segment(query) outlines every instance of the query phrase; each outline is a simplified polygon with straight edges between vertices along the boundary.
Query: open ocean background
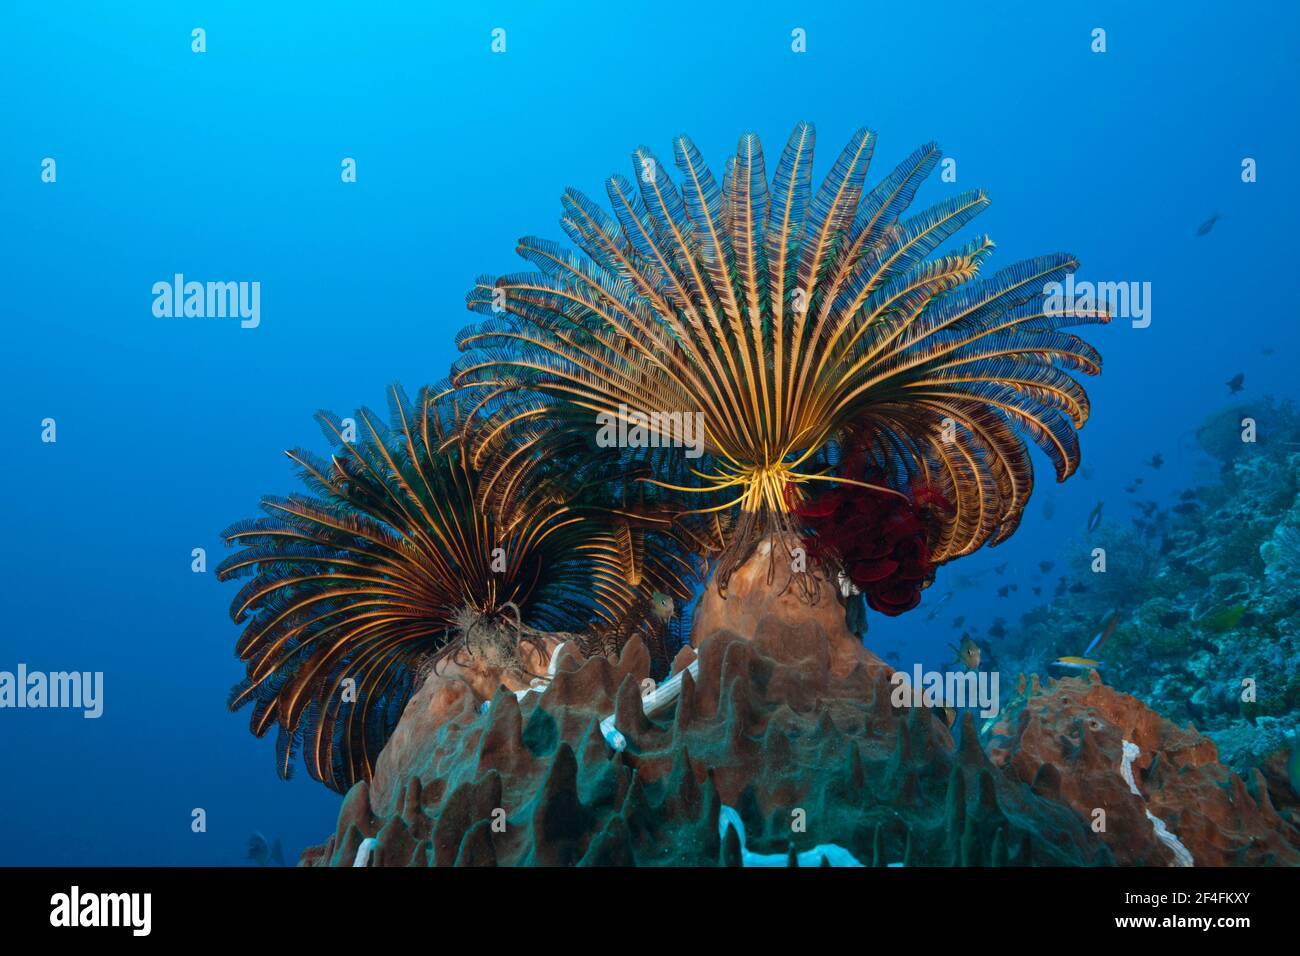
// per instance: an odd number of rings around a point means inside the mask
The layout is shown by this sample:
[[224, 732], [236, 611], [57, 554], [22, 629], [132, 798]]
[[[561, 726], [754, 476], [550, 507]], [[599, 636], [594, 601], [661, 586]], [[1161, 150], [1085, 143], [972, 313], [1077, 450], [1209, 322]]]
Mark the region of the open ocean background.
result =
[[[250, 831], [282, 840], [289, 858], [332, 833], [340, 798], [305, 775], [283, 783], [273, 771], [273, 736], [257, 742], [224, 700], [241, 673], [227, 609], [236, 587], [215, 582], [223, 527], [254, 512], [259, 496], [298, 488], [284, 448], [326, 448], [311, 413], [382, 405], [390, 381], [415, 389], [446, 374], [473, 278], [520, 268], [513, 242], [527, 233], [561, 239], [559, 193], [571, 184], [601, 199], [607, 174], [631, 174], [629, 152], [642, 142], [668, 157], [672, 135], [688, 131], [717, 173], [743, 130], [761, 134], [772, 166], [796, 120], [818, 125], [817, 181], [858, 125], [879, 132], [871, 184], [922, 142], [938, 140], [959, 163], [956, 185], [932, 177], [917, 203], [982, 186], [994, 204], [960, 239], [985, 230], [1000, 244], [992, 267], [1051, 250], [1078, 254], [1082, 279], [1152, 282], [1152, 325], [1140, 330], [1121, 320], [1087, 335], [1105, 354], [1105, 375], [1088, 383], [1095, 414], [1081, 436], [1090, 476], [1055, 487], [1041, 455], [1036, 498], [1012, 541], [940, 571], [939, 579], [1010, 561], [1013, 570], [1059, 555], [1100, 499], [1119, 517], [1125, 483], [1140, 473], [1164, 501], [1209, 467], [1186, 436], [1228, 398], [1225, 379], [1244, 372], [1247, 397], [1296, 397], [1297, 319], [1290, 224], [1300, 220], [1295, 109], [1300, 6], [1293, 3], [745, 3], [743, 12], [707, 4], [184, 3], [54, 4], [10, 0], [0, 8], [0, 244], [5, 303], [0, 328], [0, 417], [6, 442], [0, 669], [104, 671], [106, 712], [0, 710], [0, 864], [242, 864]], [[261, 327], [242, 330], [236, 320], [154, 318], [151, 286], [179, 272], [194, 280], [261, 282]], [[873, 615], [868, 645], [939, 667], [951, 659], [945, 618], [927, 626], [926, 606], [888, 623]], [[978, 588], [958, 593], [948, 614], [1017, 616], [1033, 602], [1024, 588], [1009, 602]], [[209, 573], [190, 572], [194, 547], [208, 549]], [[1258, 183], [1242, 184], [1242, 158], [1258, 160]], [[57, 444], [40, 442], [43, 418], [58, 420]], [[1090, 53], [1092, 28], [1107, 30], [1107, 53]], [[358, 182], [340, 182], [342, 158], [356, 158]], [[207, 53], [190, 52], [193, 27], [207, 30]], [[793, 28], [807, 30], [808, 53], [791, 53]], [[491, 30], [506, 29], [507, 53], [491, 53]], [[40, 181], [43, 158], [57, 160], [57, 183]], [[207, 811], [207, 832], [191, 833], [192, 809]], [[1158, 449], [1168, 462], [1159, 473], [1140, 465]], [[1217, 212], [1222, 220], [1203, 238], [1196, 227]]]

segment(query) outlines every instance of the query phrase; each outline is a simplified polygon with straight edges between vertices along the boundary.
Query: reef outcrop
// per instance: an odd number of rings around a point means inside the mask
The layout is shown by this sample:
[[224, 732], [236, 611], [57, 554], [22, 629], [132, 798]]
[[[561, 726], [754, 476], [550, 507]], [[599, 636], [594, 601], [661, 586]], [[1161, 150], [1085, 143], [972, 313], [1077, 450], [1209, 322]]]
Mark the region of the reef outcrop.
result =
[[[941, 710], [897, 706], [891, 700], [893, 670], [844, 629], [842, 605], [821, 581], [821, 599], [811, 605], [772, 577], [769, 557], [761, 551], [733, 575], [726, 598], [710, 592], [695, 617], [709, 635], [699, 642], [698, 667], [681, 676], [681, 695], [667, 712], [648, 717], [641, 705], [650, 656], [638, 639], [616, 661], [582, 658], [571, 642], [540, 647], [556, 656], [549, 688], [526, 694], [475, 661], [430, 674], [407, 708], [370, 778], [347, 793], [335, 832], [325, 844], [305, 851], [304, 865], [740, 865], [741, 862], [821, 860], [823, 855], [864, 865], [1175, 865], [1185, 852], [1197, 864], [1296, 864], [1300, 857], [1258, 773], [1250, 787], [1219, 763], [1213, 742], [1092, 679], [1023, 682], [991, 735], [987, 753], [971, 713], [950, 730]], [[627, 745], [619, 752], [606, 739], [600, 721], [610, 716]], [[672, 665], [675, 675], [698, 660], [685, 647]], [[1106, 812], [1101, 830], [1093, 826], [1100, 807]]]
[[1280, 816], [1270, 799], [1265, 777], [1255, 769], [1250, 785], [1220, 763], [1214, 741], [1190, 728], [1179, 728], [1134, 697], [1102, 684], [1094, 673], [1086, 678], [1065, 678], [1041, 687], [1037, 678], [1021, 679], [1017, 694], [992, 732], [990, 758], [1046, 798], [1067, 804], [1083, 819], [1101, 821], [1098, 835], [1121, 865], [1300, 865], [1300, 832]]
[[[699, 645], [698, 680], [684, 674], [680, 697], [669, 714], [651, 719], [641, 709], [641, 683], [649, 672], [649, 656], [640, 641], [631, 641], [618, 661], [581, 658], [569, 644], [560, 649], [550, 689], [523, 697], [499, 687], [485, 707], [480, 674], [432, 674], [410, 703], [371, 780], [357, 783], [344, 800], [336, 832], [326, 843], [303, 854], [306, 865], [351, 865], [365, 840], [374, 839], [363, 855], [379, 865], [710, 865], [739, 863], [743, 852], [733, 829], [718, 830], [723, 806], [734, 808], [746, 831], [744, 853], [796, 855], [816, 845], [834, 845], [866, 865], [1097, 864], [1113, 862], [1110, 850], [1066, 804], [1045, 798], [989, 760], [968, 717], [956, 745], [939, 711], [892, 707], [890, 669], [843, 630], [842, 610], [828, 590], [820, 612], [766, 585], [766, 560], [753, 560], [733, 577], [727, 615], [738, 630], [717, 627]], [[611, 713], [628, 746], [615, 753], [600, 731], [600, 720]], [[674, 663], [675, 673], [692, 662], [694, 652], [686, 648]], [[707, 623], [718, 610], [707, 601], [700, 620]]]

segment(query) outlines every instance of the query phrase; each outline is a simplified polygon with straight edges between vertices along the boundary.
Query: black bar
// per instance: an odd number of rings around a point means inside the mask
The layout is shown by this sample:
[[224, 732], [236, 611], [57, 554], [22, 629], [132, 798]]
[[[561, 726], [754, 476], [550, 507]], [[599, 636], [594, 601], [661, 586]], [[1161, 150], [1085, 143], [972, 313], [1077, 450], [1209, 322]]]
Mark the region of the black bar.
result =
[[[87, 894], [149, 894], [149, 938], [174, 942], [313, 943], [371, 946], [413, 933], [441, 946], [465, 932], [495, 949], [580, 939], [602, 926], [644, 941], [678, 923], [684, 928], [762, 936], [775, 929], [805, 933], [810, 947], [841, 933], [867, 942], [878, 934], [910, 934], [918, 941], [978, 939], [997, 934], [1047, 933], [1064, 940], [1171, 932], [1230, 939], [1244, 931], [1284, 932], [1294, 924], [1297, 877], [1289, 869], [803, 869], [704, 870], [460, 869], [402, 870], [41, 868], [0, 870], [0, 924], [9, 940], [33, 935], [133, 939], [132, 927], [52, 927], [53, 899], [76, 886], [84, 907]], [[1208, 928], [1183, 922], [1190, 919], [1214, 921]], [[1148, 925], [1119, 925], [1133, 919], [1155, 921]]]

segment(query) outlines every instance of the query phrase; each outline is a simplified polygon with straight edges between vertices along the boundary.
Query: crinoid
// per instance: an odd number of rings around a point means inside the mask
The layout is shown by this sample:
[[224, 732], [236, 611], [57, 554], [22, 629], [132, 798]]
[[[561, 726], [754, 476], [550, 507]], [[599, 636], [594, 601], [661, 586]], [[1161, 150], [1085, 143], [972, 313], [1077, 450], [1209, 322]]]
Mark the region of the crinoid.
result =
[[[762, 535], [789, 542], [810, 531], [799, 513], [821, 485], [900, 501], [927, 530], [924, 563], [931, 566], [1002, 540], [1014, 531], [1030, 494], [1033, 468], [1022, 435], [1042, 448], [1062, 481], [1079, 465], [1076, 431], [1088, 417], [1088, 400], [1071, 372], [1098, 373], [1101, 357], [1064, 327], [1109, 321], [1103, 311], [1052, 311], [1044, 291], [1076, 268], [1074, 258], [1059, 253], [1019, 262], [983, 279], [977, 276], [993, 245], [985, 236], [939, 254], [940, 247], [989, 203], [983, 191], [958, 193], [907, 219], [902, 216], [941, 154], [935, 144], [920, 147], [872, 189], [864, 184], [876, 137], [865, 129], [856, 132], [815, 194], [812, 189], [813, 127], [801, 122], [792, 133], [769, 183], [758, 137], [744, 134], [719, 184], [688, 137], [675, 139], [673, 151], [682, 186], [644, 146], [632, 153], [635, 185], [618, 175], [605, 183], [613, 216], [573, 188], [564, 192], [562, 227], [581, 252], [529, 236], [517, 249], [538, 271], [480, 278], [468, 297], [469, 308], [489, 317], [463, 332], [452, 380], [490, 420], [469, 443], [474, 457], [517, 446], [515, 432], [596, 431], [596, 416], [626, 422], [642, 442], [657, 449], [656, 472], [639, 478], [663, 491], [677, 514], [723, 513], [732, 519], [716, 576], [720, 588]], [[835, 438], [857, 443], [867, 478], [851, 476], [827, 463], [826, 449]], [[673, 427], [682, 415], [702, 423], [701, 456], [686, 458]], [[507, 454], [495, 454], [493, 468], [517, 467]], [[906, 605], [901, 594], [889, 594], [885, 604]]]
[[317, 418], [335, 448], [329, 461], [299, 450], [289, 452], [311, 494], [263, 498], [264, 517], [235, 524], [223, 533], [228, 543], [242, 548], [219, 566], [220, 579], [252, 576], [232, 601], [231, 617], [245, 626], [236, 647], [248, 675], [231, 693], [232, 710], [252, 703], [251, 729], [259, 737], [278, 724], [278, 771], [287, 778], [299, 749], [311, 776], [342, 792], [369, 775], [419, 676], [453, 655], [504, 671], [520, 667], [520, 644], [582, 627], [621, 628], [649, 594], [659, 591], [687, 598], [686, 565], [671, 548], [655, 544], [653, 530], [634, 530], [635, 513], [608, 509], [567, 489], [555, 478], [566, 470], [553, 457], [534, 455], [505, 482], [490, 485], [471, 464], [458, 409], [426, 389], [413, 404], [396, 387], [390, 391], [390, 424], [366, 408], [349, 421], [321, 412]]

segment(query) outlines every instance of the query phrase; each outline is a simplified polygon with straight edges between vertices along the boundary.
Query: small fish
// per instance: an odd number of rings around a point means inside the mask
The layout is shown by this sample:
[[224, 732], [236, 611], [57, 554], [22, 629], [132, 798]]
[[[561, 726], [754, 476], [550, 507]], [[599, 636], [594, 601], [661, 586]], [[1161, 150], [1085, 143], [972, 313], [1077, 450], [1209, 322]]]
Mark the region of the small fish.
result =
[[960, 646], [950, 645], [956, 653], [955, 663], [962, 664], [969, 670], [978, 670], [981, 656], [981, 650], [978, 644], [971, 639], [968, 634], [964, 634], [961, 640]]
[[1062, 578], [1057, 583], [1054, 593], [1058, 597], [1062, 596], [1068, 591], [1068, 585], [1066, 579]]
[[1008, 566], [1007, 561], [993, 568], [996, 575], [1002, 575], [1006, 570]]
[[249, 838], [247, 859], [255, 862], [257, 866], [262, 867], [274, 866], [279, 867], [286, 867], [280, 840], [276, 839], [273, 845], [268, 844], [266, 839], [261, 833], [253, 832]]
[[1190, 501], [1195, 500], [1198, 496], [1198, 491], [1190, 489], [1181, 493], [1179, 497], [1181, 501]]
[[1086, 593], [1087, 587], [1079, 581], [1069, 586], [1068, 591], [1071, 593]]
[[1229, 389], [1231, 394], [1236, 394], [1243, 390], [1244, 386], [1244, 373], [1239, 372], [1225, 383]]
[[1008, 597], [1010, 589], [1009, 586], [1002, 586], [997, 589], [997, 595], [1002, 598]]
[[1048, 497], [1044, 502], [1042, 511], [1044, 520], [1051, 521], [1056, 512], [1056, 505], [1054, 499]]
[[672, 597], [660, 591], [654, 591], [651, 598], [651, 612], [655, 618], [662, 622], [666, 622], [672, 618], [675, 612], [675, 604]]
[[1219, 213], [1216, 212], [1209, 218], [1200, 224], [1196, 232], [1197, 237], [1202, 237], [1208, 234], [1214, 227], [1221, 217]]
[[1048, 573], [1054, 568], [1054, 562], [1047, 560], [1039, 561], [1039, 567], [1042, 573]]
[[1173, 507], [1171, 510], [1175, 513], [1182, 515], [1191, 515], [1197, 513], [1200, 509], [1199, 503], [1191, 502], [1184, 502]]
[[1265, 348], [1261, 349], [1261, 354], [1268, 356], [1272, 356], [1274, 353], [1274, 349], [1270, 347]]
[[953, 598], [954, 594], [952, 591], [947, 591], [938, 597], [926, 618], [927, 622], [932, 621], [938, 616], [945, 604]]
[[1083, 657], [1069, 656], [1063, 656], [1052, 662], [1049, 666], [1058, 668], [1082, 670], [1095, 670], [1103, 668], [1104, 662]]
[[1038, 586], [1033, 586], [1032, 591], [1035, 596], [1039, 596], [1042, 592], [1042, 588]]
[[953, 628], [960, 628], [965, 621], [965, 615], [960, 615], [953, 619], [952, 624]]
[[1144, 478], [1139, 476], [1134, 479], [1134, 484], [1140, 486], [1144, 483]]
[[1091, 480], [1093, 476], [1093, 471], [1091, 467], [1085, 466], [1079, 469], [1079, 476], [1084, 480]]
[[1003, 638], [1007, 635], [1006, 622], [1001, 618], [996, 618], [988, 630], [989, 636], [999, 639]]
[[1164, 459], [1160, 452], [1157, 452], [1145, 463], [1154, 469], [1160, 469], [1164, 463]]
[[1126, 487], [1125, 487], [1124, 491], [1129, 494], [1136, 493], [1137, 489], [1135, 486], [1131, 485]]
[[1089, 658], [1102, 647], [1115, 631], [1120, 616], [1118, 611], [1113, 611], [1104, 627], [1090, 642], [1083, 652], [1082, 658]]
[[1093, 532], [1100, 526], [1102, 518], [1102, 511], [1104, 502], [1099, 501], [1090, 514], [1087, 521], [1087, 532]]

